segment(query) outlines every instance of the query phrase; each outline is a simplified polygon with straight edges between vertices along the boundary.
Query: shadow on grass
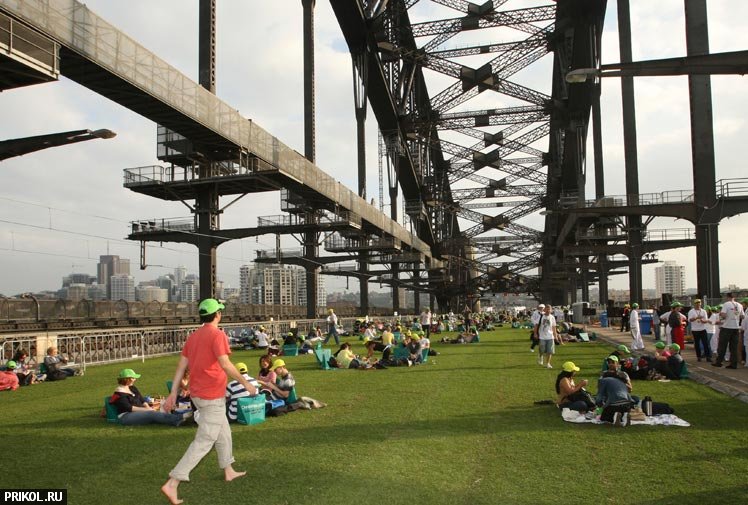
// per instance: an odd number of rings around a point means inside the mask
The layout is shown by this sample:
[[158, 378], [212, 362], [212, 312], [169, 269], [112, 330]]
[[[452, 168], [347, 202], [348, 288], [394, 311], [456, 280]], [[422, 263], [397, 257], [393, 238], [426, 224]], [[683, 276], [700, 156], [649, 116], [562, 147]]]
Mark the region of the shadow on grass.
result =
[[732, 504], [745, 503], [748, 498], [748, 485], [740, 485], [732, 487], [721, 487], [717, 490], [711, 491], [675, 493], [671, 495], [649, 499], [639, 497], [636, 501], [642, 505], [664, 505], [671, 504], [676, 505], [709, 503], [710, 504]]

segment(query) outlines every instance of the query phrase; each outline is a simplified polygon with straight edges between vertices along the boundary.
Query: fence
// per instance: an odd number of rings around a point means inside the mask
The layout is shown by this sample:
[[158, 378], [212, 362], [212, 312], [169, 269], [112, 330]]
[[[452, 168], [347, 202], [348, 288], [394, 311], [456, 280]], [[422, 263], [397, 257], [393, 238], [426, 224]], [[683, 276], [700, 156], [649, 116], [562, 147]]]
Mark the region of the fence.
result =
[[[30, 365], [35, 366], [42, 362], [48, 348], [54, 346], [58, 348], [59, 353], [84, 370], [89, 365], [112, 363], [168, 355], [180, 352], [188, 337], [199, 325], [184, 325], [180, 326], [153, 328], [128, 328], [105, 330], [91, 330], [67, 332], [52, 334], [45, 332], [34, 335], [21, 335], [0, 337], [0, 363], [4, 364], [20, 349], [27, 351]], [[298, 329], [299, 334], [307, 334], [310, 328], [320, 325], [326, 332], [326, 322], [320, 319], [306, 319], [302, 320], [267, 321], [248, 323], [233, 323], [220, 326], [228, 336], [240, 336], [243, 330], [264, 326], [270, 337], [282, 337], [294, 328]], [[339, 323], [348, 328], [352, 327], [355, 318], [340, 318]]]

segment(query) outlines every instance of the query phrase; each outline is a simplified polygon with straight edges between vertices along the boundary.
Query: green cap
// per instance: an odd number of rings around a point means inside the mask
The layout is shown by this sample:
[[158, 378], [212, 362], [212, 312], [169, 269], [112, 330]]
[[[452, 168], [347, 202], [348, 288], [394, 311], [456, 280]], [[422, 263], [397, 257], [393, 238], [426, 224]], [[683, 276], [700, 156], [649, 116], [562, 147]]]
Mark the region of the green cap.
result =
[[680, 351], [680, 347], [679, 344], [675, 343], [672, 343], [669, 348], [676, 352], [678, 352]]
[[576, 372], [580, 371], [580, 368], [576, 366], [573, 362], [569, 361], [564, 363], [563, 362], [562, 369], [564, 372]]
[[639, 304], [637, 303], [633, 303], [632, 306], [632, 308], [638, 308], [639, 306]]
[[744, 298], [739, 301], [742, 303], [748, 303], [748, 297], [744, 297]]
[[131, 378], [137, 379], [141, 377], [141, 375], [136, 373], [133, 369], [125, 369], [121, 370], [118, 376], [118, 379], [122, 379]]
[[199, 315], [210, 315], [225, 309], [225, 306], [217, 300], [213, 298], [208, 298], [199, 303]]
[[12, 370], [16, 368], [17, 367], [17, 363], [15, 361], [11, 360], [10, 360], [6, 363], [6, 367], [8, 370]]
[[663, 341], [659, 341], [655, 344], [655, 348], [659, 349], [663, 349], [667, 346], [666, 345]]
[[621, 344], [616, 347], [617, 351], [622, 352], [628, 354], [630, 354], [630, 349], [629, 351], [628, 347], [623, 344]]
[[607, 357], [607, 359], [608, 361], [619, 362], [619, 360], [618, 356], [614, 355], [611, 355]]
[[671, 308], [674, 308], [682, 306], [683, 305], [679, 303], [681, 302], [675, 301], [671, 303]]

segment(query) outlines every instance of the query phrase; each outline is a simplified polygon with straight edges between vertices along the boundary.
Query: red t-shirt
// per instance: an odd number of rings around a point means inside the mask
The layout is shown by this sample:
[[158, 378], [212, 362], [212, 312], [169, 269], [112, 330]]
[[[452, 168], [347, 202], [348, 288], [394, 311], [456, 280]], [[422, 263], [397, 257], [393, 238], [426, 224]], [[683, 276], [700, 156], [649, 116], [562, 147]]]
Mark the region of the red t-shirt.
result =
[[188, 359], [190, 372], [189, 388], [192, 396], [207, 400], [224, 398], [227, 379], [225, 373], [218, 362], [218, 356], [231, 354], [226, 335], [222, 331], [210, 324], [205, 324], [190, 335], [181, 354]]

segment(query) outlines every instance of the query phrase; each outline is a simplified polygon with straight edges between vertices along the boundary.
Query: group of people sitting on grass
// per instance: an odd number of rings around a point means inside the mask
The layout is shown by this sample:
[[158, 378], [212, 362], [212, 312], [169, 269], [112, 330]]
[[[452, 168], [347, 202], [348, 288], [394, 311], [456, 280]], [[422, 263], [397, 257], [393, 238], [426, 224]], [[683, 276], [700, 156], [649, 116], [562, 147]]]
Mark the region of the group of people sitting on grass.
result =
[[26, 386], [47, 381], [63, 380], [79, 372], [75, 369], [67, 366], [68, 360], [66, 356], [59, 354], [57, 346], [50, 346], [44, 359], [43, 366], [36, 370], [30, 363], [28, 351], [22, 348], [17, 349], [12, 358], [5, 363], [4, 367], [0, 372], [0, 391], [7, 390], [15, 390], [22, 386]]
[[623, 343], [604, 359], [598, 382], [597, 395], [593, 397], [586, 389], [590, 381], [583, 379], [577, 383], [575, 379], [580, 368], [570, 361], [563, 363], [562, 368], [556, 379], [555, 388], [557, 396], [556, 403], [559, 408], [574, 410], [591, 418], [597, 415], [600, 420], [625, 425], [631, 422], [631, 410], [641, 405], [641, 399], [633, 394], [632, 379], [644, 379], [677, 380], [681, 378], [685, 366], [679, 344], [674, 343], [668, 346], [658, 341], [654, 355], [644, 353], [637, 357], [629, 356], [631, 352]]
[[[375, 323], [369, 323], [363, 333], [362, 342], [366, 352], [365, 356], [354, 354], [350, 344], [345, 342], [341, 344], [339, 349], [333, 354], [331, 361], [333, 366], [340, 368], [371, 369], [376, 368], [381, 369], [393, 366], [410, 366], [420, 364], [423, 360], [424, 353], [436, 356], [436, 351], [432, 350], [429, 336], [422, 330], [404, 330], [398, 326], [394, 332], [391, 324], [384, 325], [382, 333], [378, 335]], [[381, 352], [381, 358], [374, 358], [374, 352]]]
[[[199, 414], [190, 403], [189, 388], [189, 373], [185, 373], [182, 383], [178, 385], [177, 407], [169, 412], [162, 410], [159, 401], [142, 394], [134, 384], [142, 376], [129, 368], [120, 371], [117, 380], [117, 387], [107, 402], [116, 409], [119, 422], [124, 425], [165, 424], [175, 426], [181, 426], [192, 417], [199, 423]], [[300, 401], [296, 394], [296, 382], [283, 359], [267, 354], [259, 357], [259, 370], [256, 378], [249, 375], [247, 365], [241, 361], [235, 365], [237, 369], [249, 383], [256, 387], [257, 393], [266, 397], [269, 415], [278, 415], [300, 408], [311, 408], [306, 401]], [[240, 382], [233, 380], [227, 384], [225, 393], [226, 415], [230, 422], [237, 422], [239, 398], [252, 396]]]

